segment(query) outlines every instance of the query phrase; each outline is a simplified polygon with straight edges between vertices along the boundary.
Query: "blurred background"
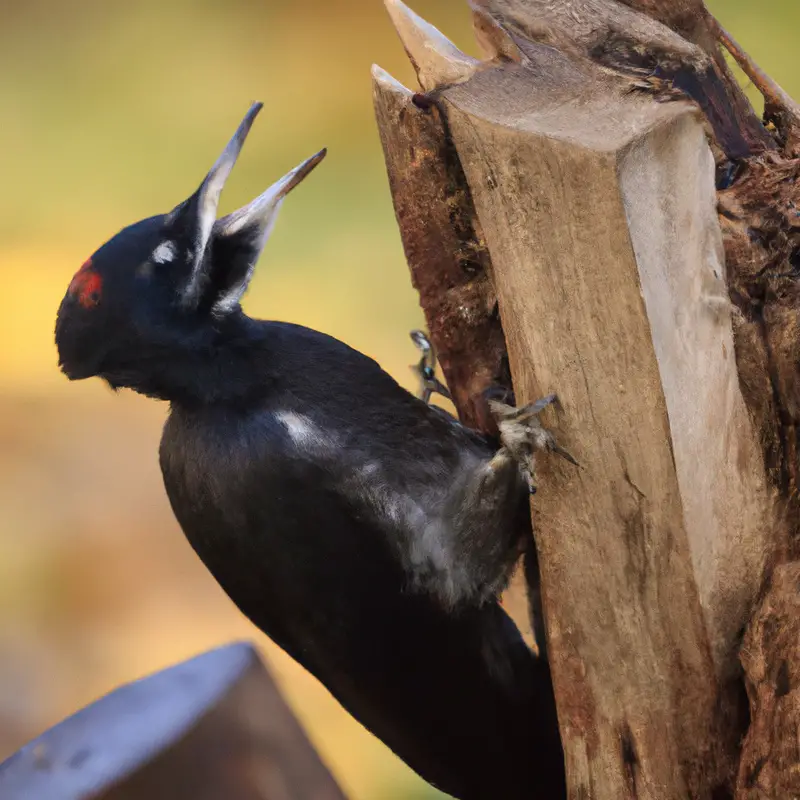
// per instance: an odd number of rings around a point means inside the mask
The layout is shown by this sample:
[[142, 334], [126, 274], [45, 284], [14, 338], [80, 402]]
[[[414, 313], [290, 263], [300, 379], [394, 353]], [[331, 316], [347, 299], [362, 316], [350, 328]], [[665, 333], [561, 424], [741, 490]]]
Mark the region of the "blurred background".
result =
[[[392, 210], [371, 104], [370, 65], [377, 62], [410, 87], [415, 80], [379, 0], [127, 0], [29, 0], [25, 4], [0, 0], [0, 146], [4, 190], [0, 196], [0, 275], [5, 299], [0, 314], [0, 760], [48, 726], [117, 685], [238, 637], [256, 640], [312, 740], [353, 800], [400, 800], [437, 796], [337, 706], [322, 688], [246, 622], [195, 558], [170, 513], [156, 460], [165, 406], [128, 393], [115, 396], [98, 381], [70, 385], [57, 369], [52, 333], [57, 306], [75, 269], [108, 237], [133, 220], [168, 210], [194, 190], [255, 98], [266, 103], [223, 197], [221, 213], [240, 206], [321, 146], [329, 147], [328, 159], [288, 200], [244, 304], [251, 315], [294, 321], [326, 331], [374, 357], [406, 386], [414, 386], [408, 366], [416, 356], [407, 332], [423, 322], [408, 276]], [[800, 98], [796, 51], [800, 17], [798, 0], [715, 0], [709, 6], [758, 62], [796, 97]], [[418, 0], [411, 5], [469, 52], [475, 52], [466, 3], [461, 0]]]

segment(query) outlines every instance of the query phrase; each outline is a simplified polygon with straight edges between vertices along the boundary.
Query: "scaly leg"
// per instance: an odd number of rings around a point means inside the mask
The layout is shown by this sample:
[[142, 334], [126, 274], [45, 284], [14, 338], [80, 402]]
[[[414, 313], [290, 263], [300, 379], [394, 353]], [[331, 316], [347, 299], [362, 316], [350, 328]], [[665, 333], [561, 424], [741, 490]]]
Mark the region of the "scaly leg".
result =
[[448, 399], [452, 399], [447, 387], [435, 376], [436, 366], [436, 356], [433, 347], [426, 334], [420, 330], [413, 330], [410, 334], [412, 340], [421, 353], [420, 361], [410, 368], [418, 375], [420, 382], [419, 398], [428, 404], [432, 395], [436, 393], [441, 395]]

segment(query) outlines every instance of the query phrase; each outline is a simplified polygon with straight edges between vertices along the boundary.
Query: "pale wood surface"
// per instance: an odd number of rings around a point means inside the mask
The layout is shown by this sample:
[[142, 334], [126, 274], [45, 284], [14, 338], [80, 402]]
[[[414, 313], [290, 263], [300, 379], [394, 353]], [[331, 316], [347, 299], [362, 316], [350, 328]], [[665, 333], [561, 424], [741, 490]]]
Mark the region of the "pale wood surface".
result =
[[[591, 797], [627, 797], [630, 777], [625, 753], [636, 753], [636, 798], [705, 797], [724, 780], [734, 758], [718, 719], [719, 704], [726, 704], [724, 677], [735, 668], [736, 640], [761, 580], [769, 515], [761, 453], [738, 390], [729, 321], [704, 306], [703, 290], [718, 254], [719, 232], [713, 210], [712, 170], [702, 128], [690, 112], [671, 106], [676, 118], [640, 130], [623, 152], [605, 153], [554, 138], [552, 124], [541, 135], [480, 119], [475, 105], [465, 114], [453, 89], [449, 119], [492, 256], [495, 280], [517, 394], [522, 403], [556, 390], [565, 409], [560, 428], [566, 446], [583, 465], [580, 471], [561, 463], [544, 466], [533, 513], [542, 570], [550, 655], [573, 796], [591, 786]], [[676, 236], [677, 221], [696, 224], [696, 237]], [[667, 174], [676, 179], [651, 198], [647, 192]], [[701, 164], [705, 193], [697, 192], [694, 175]], [[675, 315], [684, 304], [695, 313]]]

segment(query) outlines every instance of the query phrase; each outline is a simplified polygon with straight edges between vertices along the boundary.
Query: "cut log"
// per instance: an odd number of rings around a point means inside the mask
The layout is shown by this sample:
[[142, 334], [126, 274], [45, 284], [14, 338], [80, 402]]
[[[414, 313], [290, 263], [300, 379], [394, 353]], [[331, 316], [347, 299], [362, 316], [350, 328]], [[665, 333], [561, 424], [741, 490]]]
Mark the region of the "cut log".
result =
[[344, 800], [342, 793], [312, 747], [252, 646], [234, 643], [117, 689], [55, 726], [0, 765], [0, 796], [5, 800], [173, 800], [180, 798], [211, 800]]
[[726, 740], [738, 698], [728, 695], [740, 633], [760, 585], [771, 540], [771, 511], [761, 451], [739, 390], [715, 203], [714, 166], [699, 120], [680, 104], [659, 105], [624, 99], [610, 87], [579, 85], [575, 94], [536, 84], [534, 77], [515, 74], [498, 69], [445, 92], [449, 125], [486, 233], [518, 400], [524, 403], [556, 390], [565, 410], [561, 435], [584, 469], [552, 465], [534, 505], [551, 658], [566, 755], [575, 794], [591, 785], [595, 797], [646, 797], [706, 797], [729, 776], [737, 742]]
[[[441, 183], [424, 182], [448, 152], [450, 175], [464, 176], [473, 230], [480, 230], [491, 297], [496, 295], [518, 404], [556, 391], [563, 407], [554, 423], [562, 443], [582, 464], [543, 463], [533, 513], [542, 574], [550, 657], [568, 769], [568, 787], [571, 798], [713, 798], [732, 795], [745, 719], [738, 648], [765, 576], [779, 547], [797, 524], [785, 511], [775, 467], [788, 461], [777, 435], [769, 336], [729, 301], [729, 291], [742, 282], [725, 267], [731, 236], [721, 237], [710, 132], [720, 164], [773, 151], [777, 147], [731, 79], [701, 3], [682, 3], [699, 14], [693, 20], [665, 13], [660, 2], [489, 0], [476, 3], [476, 30], [487, 60], [456, 81], [442, 59], [426, 62], [422, 98], [400, 90], [383, 74], [376, 83], [376, 107], [400, 229], [416, 285], [442, 286], [442, 258], [427, 259], [427, 242], [446, 240], [448, 286], [466, 280], [451, 257], [459, 245], [443, 225]], [[420, 64], [427, 47], [458, 52], [409, 13], [397, 24], [403, 6], [392, 0], [392, 15], [412, 63]], [[434, 290], [421, 296], [436, 348], [465, 335], [459, 316], [430, 313], [443, 298]], [[446, 372], [450, 390], [465, 409], [477, 386]], [[433, 139], [423, 177], [415, 176], [415, 147]], [[637, 12], [647, 6], [659, 23]]]

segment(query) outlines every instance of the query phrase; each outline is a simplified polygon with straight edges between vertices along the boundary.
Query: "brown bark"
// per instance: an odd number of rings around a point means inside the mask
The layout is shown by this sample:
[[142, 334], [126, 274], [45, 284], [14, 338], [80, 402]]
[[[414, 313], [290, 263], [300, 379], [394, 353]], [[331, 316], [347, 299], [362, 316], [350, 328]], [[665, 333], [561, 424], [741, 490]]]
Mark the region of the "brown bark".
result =
[[251, 646], [237, 643], [211, 652], [119, 688], [47, 731], [0, 766], [0, 796], [5, 800], [72, 798], [103, 800], [220, 800], [343, 800], [344, 796], [324, 766]]
[[491, 265], [468, 186], [459, 160], [445, 132], [442, 115], [435, 105], [426, 104], [424, 110], [414, 104], [414, 95], [381, 71], [375, 71], [376, 113], [387, 159], [390, 184], [396, 215], [404, 232], [403, 242], [413, 284], [419, 293], [428, 328], [460, 419], [470, 426], [487, 432], [494, 428], [482, 393], [493, 384], [510, 383], [503, 337], [494, 290], [489, 277]]
[[[395, 0], [386, 2], [426, 94], [416, 98], [382, 73], [376, 83], [376, 108], [403, 242], [437, 348], [459, 341], [458, 370], [444, 373], [466, 421], [506, 340], [514, 389], [521, 403], [556, 390], [565, 409], [558, 417], [559, 436], [582, 465], [544, 464], [533, 513], [542, 574], [548, 637], [571, 797], [706, 798], [732, 795], [745, 725], [737, 652], [765, 576], [798, 549], [796, 422], [800, 407], [797, 267], [799, 263], [797, 109], [754, 65], [742, 64], [768, 98], [769, 129], [759, 121], [723, 60], [720, 43], [735, 52], [735, 44], [697, 0], [578, 0], [474, 0], [476, 35], [487, 60], [475, 63]], [[468, 282], [455, 254], [462, 240], [481, 242], [482, 297], [497, 299], [503, 330], [489, 347], [444, 300], [439, 288]], [[793, 706], [781, 716], [764, 704], [750, 677], [752, 726], [738, 774], [751, 775], [754, 755], [799, 722]], [[457, 185], [467, 202], [470, 236], [452, 225], [445, 186]], [[784, 757], [764, 786], [791, 786]], [[790, 604], [785, 580], [769, 602]], [[425, 141], [425, 166], [412, 154]], [[775, 663], [767, 638], [762, 662]], [[472, 353], [481, 378], [471, 380]]]
[[744, 747], [740, 765], [737, 798], [741, 800], [765, 800], [769, 798], [800, 798], [800, 747], [797, 724], [800, 719], [800, 637], [797, 630], [800, 617], [800, 562], [779, 566], [775, 571], [768, 590], [753, 618], [742, 647], [742, 661], [747, 677], [747, 688], [753, 719]]

